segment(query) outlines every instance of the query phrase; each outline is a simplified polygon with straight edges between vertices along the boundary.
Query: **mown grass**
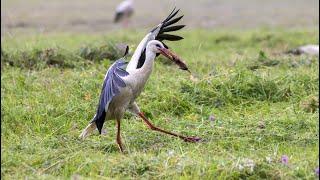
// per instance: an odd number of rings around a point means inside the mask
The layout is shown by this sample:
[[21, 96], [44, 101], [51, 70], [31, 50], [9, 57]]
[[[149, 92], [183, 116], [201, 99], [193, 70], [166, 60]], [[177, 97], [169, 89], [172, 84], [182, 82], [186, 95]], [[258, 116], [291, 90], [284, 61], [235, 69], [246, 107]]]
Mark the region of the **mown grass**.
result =
[[[157, 125], [166, 129], [188, 135], [195, 135], [203, 138], [203, 142], [192, 144], [148, 130], [141, 120], [128, 114], [122, 122], [122, 136], [126, 150], [125, 154], [120, 153], [115, 143], [115, 122], [109, 122], [105, 124], [108, 133], [104, 136], [93, 135], [84, 141], [78, 140], [78, 135], [94, 114], [103, 78], [112, 58], [104, 57], [93, 61], [78, 54], [82, 47], [100, 47], [109, 42], [127, 42], [132, 50], [144, 35], [144, 31], [128, 31], [99, 35], [75, 35], [63, 34], [5, 39], [2, 44], [7, 59], [2, 58], [1, 93], [1, 153], [1, 177], [5, 179], [63, 179], [87, 177], [94, 179], [112, 178], [119, 179], [244, 179], [297, 179], [317, 179], [314, 169], [318, 167], [319, 152], [318, 143], [319, 126], [318, 119], [319, 61], [318, 57], [296, 56], [281, 54], [287, 50], [302, 44], [318, 42], [318, 30], [279, 30], [259, 29], [246, 31], [202, 30], [190, 30], [183, 33], [185, 40], [178, 43], [169, 43], [170, 47], [185, 59], [195, 77], [190, 79], [189, 75], [162, 58], [157, 59], [154, 71], [144, 91], [138, 100], [139, 105], [148, 117]], [[55, 56], [50, 56], [62, 63], [68, 63], [73, 66], [58, 65], [53, 67], [37, 54], [38, 50], [43, 53], [47, 49], [54, 49]], [[280, 160], [282, 155], [289, 156], [289, 164], [283, 164]], [[31, 58], [34, 66], [25, 66]]]

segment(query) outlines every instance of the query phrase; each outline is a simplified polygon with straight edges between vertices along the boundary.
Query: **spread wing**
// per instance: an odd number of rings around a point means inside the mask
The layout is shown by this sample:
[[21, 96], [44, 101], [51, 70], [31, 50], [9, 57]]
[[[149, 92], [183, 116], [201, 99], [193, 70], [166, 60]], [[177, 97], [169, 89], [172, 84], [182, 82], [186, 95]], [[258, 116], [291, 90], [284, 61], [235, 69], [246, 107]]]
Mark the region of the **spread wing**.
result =
[[120, 88], [122, 87], [126, 87], [126, 85], [122, 78], [130, 74], [122, 68], [126, 63], [123, 58], [121, 58], [113, 63], [108, 70], [106, 74], [101, 92], [98, 106], [96, 114], [92, 122], [95, 122], [100, 134], [106, 115], [106, 109], [108, 109], [109, 104], [113, 98], [114, 97], [120, 93]]
[[134, 53], [127, 67], [127, 70], [136, 69], [141, 68], [145, 62], [146, 54], [145, 55], [146, 47], [147, 43], [152, 40], [158, 40], [162, 42], [167, 49], [169, 47], [163, 43], [164, 40], [173, 41], [177, 41], [183, 39], [183, 37], [166, 33], [167, 32], [177, 31], [186, 26], [184, 25], [173, 25], [182, 19], [183, 15], [178, 17], [174, 17], [178, 14], [179, 10], [180, 9], [176, 10], [175, 7], [173, 10], [165, 20], [161, 22], [158, 26], [152, 29], [144, 38], [140, 43]]

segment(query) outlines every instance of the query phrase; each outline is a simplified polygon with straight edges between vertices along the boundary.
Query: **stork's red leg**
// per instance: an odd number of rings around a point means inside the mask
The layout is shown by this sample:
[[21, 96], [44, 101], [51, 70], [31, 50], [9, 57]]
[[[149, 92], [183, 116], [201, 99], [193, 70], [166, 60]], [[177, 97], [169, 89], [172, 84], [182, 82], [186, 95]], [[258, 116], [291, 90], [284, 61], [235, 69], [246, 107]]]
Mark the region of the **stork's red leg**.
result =
[[140, 113], [137, 114], [144, 120], [144, 121], [151, 130], [159, 131], [160, 132], [171, 135], [177, 137], [181, 138], [182, 139], [187, 142], [197, 142], [201, 140], [201, 138], [197, 137], [188, 137], [176, 134], [159, 128], [153, 125], [145, 116], [141, 111]]
[[120, 120], [117, 120], [117, 135], [116, 140], [119, 148], [122, 153], [123, 151], [123, 149], [121, 140], [120, 131]]

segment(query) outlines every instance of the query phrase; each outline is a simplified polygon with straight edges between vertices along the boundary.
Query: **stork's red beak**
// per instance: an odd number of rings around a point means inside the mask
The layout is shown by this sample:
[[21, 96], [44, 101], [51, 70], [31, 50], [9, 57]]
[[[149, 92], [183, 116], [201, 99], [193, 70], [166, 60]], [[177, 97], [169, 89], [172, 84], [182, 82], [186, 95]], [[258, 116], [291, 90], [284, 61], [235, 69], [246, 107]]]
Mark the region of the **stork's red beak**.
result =
[[169, 50], [165, 48], [158, 48], [161, 54], [163, 55], [174, 62], [174, 63], [178, 65], [180, 69], [185, 70], [191, 73], [188, 69], [187, 65], [184, 62], [184, 61], [172, 52]]

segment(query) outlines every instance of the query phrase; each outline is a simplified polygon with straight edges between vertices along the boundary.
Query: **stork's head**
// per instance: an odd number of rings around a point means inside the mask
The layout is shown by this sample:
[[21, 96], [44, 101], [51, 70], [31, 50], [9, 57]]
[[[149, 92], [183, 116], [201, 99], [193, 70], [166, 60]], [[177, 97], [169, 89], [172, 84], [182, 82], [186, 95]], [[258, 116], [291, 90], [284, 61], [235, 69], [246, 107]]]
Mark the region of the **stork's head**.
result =
[[151, 51], [156, 54], [160, 54], [166, 57], [171, 60], [178, 65], [180, 69], [189, 71], [190, 72], [187, 67], [185, 63], [176, 55], [172, 52], [166, 48], [165, 47], [160, 41], [156, 40], [151, 40], [147, 45], [147, 49]]

